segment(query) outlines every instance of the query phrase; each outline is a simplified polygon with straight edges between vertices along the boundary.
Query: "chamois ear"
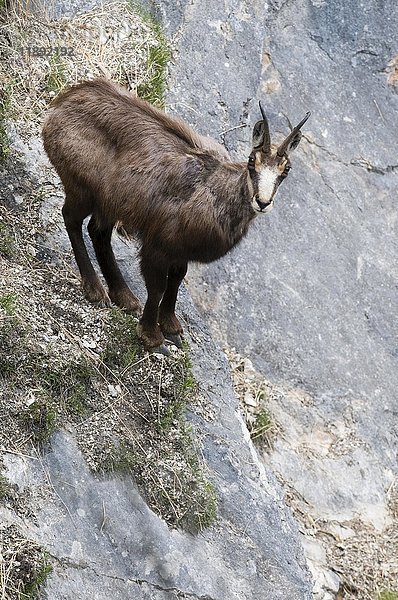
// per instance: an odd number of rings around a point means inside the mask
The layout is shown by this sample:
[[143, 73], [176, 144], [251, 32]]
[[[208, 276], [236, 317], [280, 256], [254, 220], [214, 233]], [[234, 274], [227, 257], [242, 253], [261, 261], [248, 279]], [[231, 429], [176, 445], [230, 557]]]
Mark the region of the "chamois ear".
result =
[[252, 141], [253, 149], [261, 149], [263, 146], [267, 133], [263, 120], [256, 122], [253, 129], [252, 137]]
[[269, 127], [267, 119], [264, 110], [259, 102], [261, 112], [263, 117], [263, 118], [254, 125], [252, 137], [253, 150], [259, 150], [268, 155], [270, 152], [271, 147]]
[[287, 155], [297, 147], [302, 137], [302, 133], [300, 130], [301, 128], [309, 118], [311, 113], [307, 112], [304, 118], [291, 132], [284, 141], [277, 149], [277, 155], [280, 157]]

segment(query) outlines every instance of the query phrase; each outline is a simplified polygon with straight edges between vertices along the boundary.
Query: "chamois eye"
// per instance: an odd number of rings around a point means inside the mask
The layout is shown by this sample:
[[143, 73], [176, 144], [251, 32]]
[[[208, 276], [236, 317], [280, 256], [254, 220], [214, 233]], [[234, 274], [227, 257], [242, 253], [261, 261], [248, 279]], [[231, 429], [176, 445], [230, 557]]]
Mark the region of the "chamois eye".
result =
[[291, 169], [291, 165], [289, 164], [287, 164], [284, 169], [283, 174], [284, 175], [286, 176], [289, 172]]
[[253, 167], [255, 163], [255, 157], [253, 156], [249, 156], [248, 163], [250, 167]]

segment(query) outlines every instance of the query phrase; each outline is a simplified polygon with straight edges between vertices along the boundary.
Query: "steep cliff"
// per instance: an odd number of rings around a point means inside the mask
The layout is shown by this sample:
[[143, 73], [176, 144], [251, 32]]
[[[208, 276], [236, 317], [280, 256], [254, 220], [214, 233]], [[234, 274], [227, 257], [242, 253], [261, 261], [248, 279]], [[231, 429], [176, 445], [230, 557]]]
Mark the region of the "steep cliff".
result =
[[[293, 158], [292, 172], [278, 193], [272, 214], [258, 220], [244, 242], [223, 261], [190, 273], [188, 288], [218, 341], [249, 357], [273, 390], [268, 408], [280, 431], [272, 450], [262, 456], [281, 478], [303, 527], [311, 539], [309, 554], [340, 577], [347, 598], [365, 598], [383, 588], [397, 585], [397, 391], [398, 233], [397, 229], [398, 151], [397, 41], [398, 11], [395, 2], [368, 1], [361, 3], [294, 0], [285, 2], [253, 3], [229, 2], [221, 9], [215, 2], [204, 9], [203, 2], [179, 3], [179, 12], [164, 1], [164, 12], [179, 40], [179, 60], [173, 69], [170, 102], [191, 121], [210, 133], [217, 130], [228, 147], [242, 159], [246, 156], [250, 127], [257, 118], [257, 99], [265, 105], [274, 133], [281, 135], [308, 110], [313, 111], [301, 144]], [[329, 581], [317, 597], [327, 597]]]

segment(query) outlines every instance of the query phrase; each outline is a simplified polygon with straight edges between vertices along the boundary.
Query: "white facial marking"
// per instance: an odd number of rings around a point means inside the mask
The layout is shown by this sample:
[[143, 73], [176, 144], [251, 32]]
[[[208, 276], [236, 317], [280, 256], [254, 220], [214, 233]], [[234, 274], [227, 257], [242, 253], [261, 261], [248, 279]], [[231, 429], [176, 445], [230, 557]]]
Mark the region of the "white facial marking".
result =
[[275, 184], [278, 177], [279, 173], [268, 167], [265, 167], [260, 170], [258, 188], [260, 201], [267, 204], [270, 200], [274, 192]]

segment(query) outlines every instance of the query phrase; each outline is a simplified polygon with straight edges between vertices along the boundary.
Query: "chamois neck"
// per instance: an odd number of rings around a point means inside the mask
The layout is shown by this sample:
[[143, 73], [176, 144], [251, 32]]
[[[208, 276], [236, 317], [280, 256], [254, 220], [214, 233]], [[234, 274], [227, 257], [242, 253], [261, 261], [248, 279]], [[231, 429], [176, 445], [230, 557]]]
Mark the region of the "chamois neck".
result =
[[231, 248], [238, 243], [247, 232], [250, 223], [256, 215], [251, 205], [252, 195], [248, 185], [247, 168], [246, 163], [228, 163], [220, 166], [220, 172], [217, 177], [218, 184], [216, 193], [217, 197], [218, 221], [224, 232], [228, 240]]

